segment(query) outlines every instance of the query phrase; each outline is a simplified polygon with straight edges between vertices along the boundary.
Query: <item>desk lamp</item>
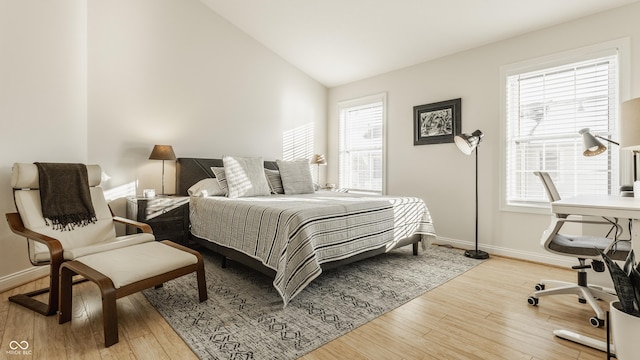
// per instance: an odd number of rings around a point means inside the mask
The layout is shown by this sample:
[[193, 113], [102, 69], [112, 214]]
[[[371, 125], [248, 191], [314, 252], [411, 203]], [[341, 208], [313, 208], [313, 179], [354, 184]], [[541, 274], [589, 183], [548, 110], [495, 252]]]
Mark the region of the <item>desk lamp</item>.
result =
[[458, 149], [466, 155], [471, 155], [475, 150], [475, 226], [475, 250], [466, 250], [464, 254], [465, 256], [476, 259], [485, 259], [489, 258], [489, 254], [486, 252], [478, 249], [478, 153], [477, 148], [483, 136], [482, 131], [476, 130], [471, 134], [461, 134], [454, 137], [455, 144], [457, 145]]
[[161, 195], [165, 195], [164, 188], [164, 179], [165, 169], [164, 164], [165, 160], [175, 160], [176, 158], [175, 154], [171, 145], [155, 145], [148, 159], [155, 160], [162, 160], [162, 188]]
[[[578, 131], [583, 137], [583, 142], [584, 148], [583, 155], [589, 157], [598, 155], [602, 153], [607, 150], [607, 147], [601, 142], [597, 139], [601, 139], [616, 145], [620, 146], [620, 143], [601, 136], [592, 134], [589, 128], [584, 128]], [[633, 190], [633, 186], [625, 185], [620, 187], [620, 194], [623, 196], [632, 196], [632, 193], [629, 192]], [[636, 177], [635, 172], [635, 151], [634, 154], [634, 182]]]
[[584, 150], [583, 155], [586, 156], [593, 156], [598, 155], [606, 151], [607, 147], [603, 144], [597, 139], [601, 139], [616, 145], [620, 145], [619, 143], [599, 135], [594, 135], [591, 133], [589, 128], [584, 128], [578, 131], [583, 137]]

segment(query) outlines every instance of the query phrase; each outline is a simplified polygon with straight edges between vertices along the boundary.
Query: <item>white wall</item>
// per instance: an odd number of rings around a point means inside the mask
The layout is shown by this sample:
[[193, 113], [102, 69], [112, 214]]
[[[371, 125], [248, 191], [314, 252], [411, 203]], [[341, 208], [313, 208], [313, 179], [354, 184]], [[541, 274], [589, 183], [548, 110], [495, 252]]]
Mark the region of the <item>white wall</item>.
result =
[[[283, 133], [300, 127], [309, 126], [314, 130], [316, 151], [324, 153], [326, 146], [326, 88], [289, 64], [223, 19], [199, 1], [151, 0], [123, 0], [107, 1], [93, 0], [88, 5], [88, 79], [89, 161], [101, 164], [112, 178], [108, 185], [117, 186], [132, 182], [138, 182], [138, 194], [145, 188], [155, 188], [159, 193], [161, 185], [161, 161], [147, 160], [154, 144], [172, 144], [177, 157], [220, 157], [224, 155], [262, 156], [270, 160], [283, 157]], [[167, 162], [166, 192], [173, 193], [174, 165]]]
[[[86, 4], [81, 0], [40, 1], [36, 0], [0, 0], [0, 123], [2, 127], [0, 147], [0, 210], [2, 214], [15, 211], [10, 185], [11, 167], [14, 162], [50, 161], [85, 162], [87, 157], [86, 90], [86, 61], [85, 50]], [[26, 244], [23, 239], [12, 234], [5, 220], [0, 222], [0, 280], [8, 286], [15, 285], [17, 273], [30, 267], [26, 254]]]
[[[462, 131], [468, 133], [480, 128], [485, 134], [479, 149], [479, 240], [482, 248], [492, 253], [542, 261], [555, 261], [538, 245], [542, 232], [549, 225], [549, 216], [499, 211], [500, 134], [500, 67], [507, 64], [625, 37], [631, 38], [631, 64], [636, 65], [640, 58], [640, 27], [637, 22], [640, 12], [640, 4], [636, 4], [496, 43], [329, 90], [329, 181], [337, 182], [336, 160], [339, 117], [336, 104], [340, 101], [386, 91], [388, 95], [387, 190], [391, 195], [402, 194], [418, 196], [425, 200], [431, 212], [437, 233], [443, 242], [471, 248], [474, 240], [474, 158], [463, 155], [453, 143], [413, 146], [413, 106], [462, 97]], [[631, 74], [623, 74], [630, 83], [630, 93], [623, 100], [640, 96], [640, 71], [632, 65]]]
[[[179, 157], [218, 157], [225, 155], [263, 156], [267, 159], [283, 158], [283, 134], [301, 128], [312, 129], [314, 151], [326, 152], [326, 117], [327, 89], [221, 18], [198, 0], [55, 0], [0, 0], [0, 118], [4, 129], [0, 145], [3, 156], [0, 166], [0, 206], [4, 212], [15, 212], [9, 182], [12, 162], [44, 161], [99, 163], [111, 179], [102, 183], [109, 193], [127, 184], [137, 184], [136, 190], [161, 187], [161, 161], [147, 160], [154, 144], [171, 144]], [[23, 273], [30, 268], [23, 239], [10, 233], [5, 221], [0, 221], [0, 292], [30, 278]], [[167, 162], [166, 189], [169, 194], [174, 190], [174, 165]], [[117, 214], [124, 215], [124, 198], [119, 198], [111, 203]]]

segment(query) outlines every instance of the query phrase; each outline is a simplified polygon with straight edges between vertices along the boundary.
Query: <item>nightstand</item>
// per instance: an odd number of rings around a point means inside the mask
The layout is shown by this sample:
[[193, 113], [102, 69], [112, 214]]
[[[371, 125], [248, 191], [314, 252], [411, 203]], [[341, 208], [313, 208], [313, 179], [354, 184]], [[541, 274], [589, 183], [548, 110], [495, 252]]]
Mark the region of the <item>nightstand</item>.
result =
[[[170, 240], [176, 243], [188, 245], [189, 221], [189, 196], [159, 196], [154, 198], [134, 197], [127, 197], [127, 217], [131, 219], [146, 223], [151, 226], [156, 240]], [[136, 229], [131, 227], [127, 227], [127, 235], [136, 231]]]

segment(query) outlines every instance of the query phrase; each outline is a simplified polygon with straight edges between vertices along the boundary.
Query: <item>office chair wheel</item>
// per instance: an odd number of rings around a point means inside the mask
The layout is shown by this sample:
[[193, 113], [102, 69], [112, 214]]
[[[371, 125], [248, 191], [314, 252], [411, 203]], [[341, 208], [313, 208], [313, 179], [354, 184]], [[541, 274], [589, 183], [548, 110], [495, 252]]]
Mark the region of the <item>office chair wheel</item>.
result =
[[604, 326], [605, 321], [596, 317], [591, 317], [589, 320], [590, 324], [594, 327], [598, 328]]
[[537, 291], [541, 291], [545, 289], [545, 284], [541, 283], [539, 283], [535, 285], [535, 290]]
[[529, 297], [528, 297], [527, 301], [529, 305], [536, 306], [538, 305], [539, 299], [535, 297], [531, 296]]

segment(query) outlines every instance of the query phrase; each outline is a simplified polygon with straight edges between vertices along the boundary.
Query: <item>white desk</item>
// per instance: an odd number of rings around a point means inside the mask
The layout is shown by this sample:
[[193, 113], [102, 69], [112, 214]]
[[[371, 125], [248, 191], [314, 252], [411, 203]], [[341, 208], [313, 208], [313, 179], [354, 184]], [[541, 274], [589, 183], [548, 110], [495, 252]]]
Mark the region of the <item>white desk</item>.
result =
[[[559, 200], [551, 203], [551, 209], [553, 213], [560, 214], [582, 215], [624, 219], [631, 219], [632, 223], [631, 237], [632, 241], [632, 246], [635, 254], [640, 254], [640, 198], [629, 197], [584, 195], [566, 199]], [[606, 342], [565, 330], [555, 330], [554, 334], [559, 337], [601, 350], [606, 351]], [[613, 347], [612, 352], [616, 352]]]
[[553, 213], [562, 214], [583, 215], [615, 218], [624, 219], [631, 219], [633, 224], [631, 233], [632, 245], [635, 254], [640, 254], [640, 198], [632, 197], [585, 195], [559, 200], [551, 203], [551, 209]]

